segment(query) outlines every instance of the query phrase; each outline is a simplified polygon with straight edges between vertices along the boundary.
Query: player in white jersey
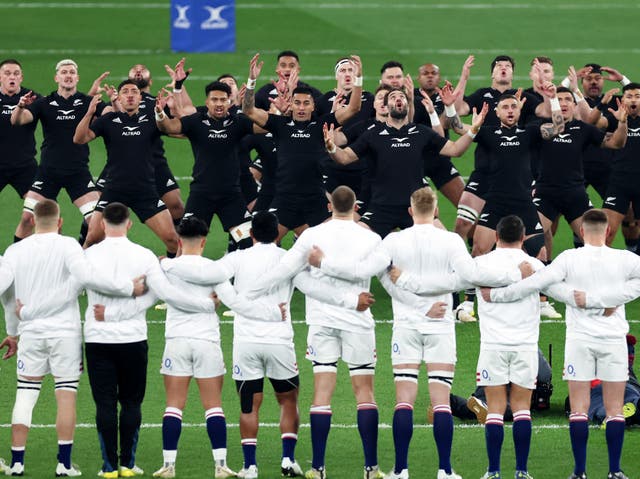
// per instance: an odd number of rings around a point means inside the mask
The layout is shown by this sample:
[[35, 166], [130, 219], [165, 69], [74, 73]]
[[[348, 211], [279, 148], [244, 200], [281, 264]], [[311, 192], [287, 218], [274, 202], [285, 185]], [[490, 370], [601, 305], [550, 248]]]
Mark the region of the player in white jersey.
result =
[[[603, 385], [604, 403], [607, 415], [606, 437], [609, 454], [609, 478], [622, 479], [626, 478], [620, 467], [620, 462], [625, 424], [622, 412], [625, 384], [628, 378], [627, 350], [625, 336], [629, 329], [623, 305], [609, 312], [601, 309], [584, 309], [567, 304], [566, 317], [567, 327], [564, 366], [564, 379], [568, 381], [571, 406], [570, 433], [575, 464], [571, 479], [586, 478], [586, 451], [588, 435], [588, 411], [590, 399], [590, 380], [600, 379]], [[482, 296], [486, 301], [509, 302], [543, 289], [552, 284], [564, 281], [574, 290], [586, 291], [588, 300], [590, 292], [602, 291], [602, 285], [607, 285], [607, 290], [624, 297], [627, 280], [640, 278], [640, 258], [631, 252], [613, 249], [606, 246], [605, 242], [608, 231], [607, 216], [602, 210], [590, 210], [583, 214], [581, 231], [585, 244], [582, 248], [564, 251], [548, 266], [523, 281], [501, 289], [482, 289]]]
[[[5, 359], [17, 353], [17, 385], [16, 400], [12, 416], [12, 459], [9, 466], [0, 460], [0, 470], [9, 475], [22, 475], [24, 471], [24, 453], [33, 410], [39, 395], [44, 375], [50, 374], [54, 377], [57, 406], [58, 460], [56, 476], [80, 476], [80, 471], [70, 463], [74, 432], [77, 389], [82, 368], [81, 327], [77, 295], [63, 300], [54, 308], [47, 307], [48, 303], [60, 296], [74, 280], [91, 287], [99, 288], [109, 294], [130, 296], [135, 289], [130, 279], [110, 280], [103, 278], [103, 274], [89, 266], [76, 240], [57, 234], [62, 223], [58, 206], [53, 200], [44, 199], [34, 206], [35, 234], [8, 249], [3, 259], [0, 271], [0, 290], [24, 304], [17, 316], [13, 313], [15, 306], [4, 301], [7, 335], [1, 346], [9, 346]], [[140, 295], [143, 286], [141, 281], [136, 291]]]
[[[294, 455], [297, 439], [299, 419], [297, 399], [298, 395], [298, 371], [293, 342], [293, 331], [290, 321], [282, 320], [279, 314], [269, 314], [259, 311], [247, 312], [236, 309], [234, 323], [233, 375], [239, 393], [241, 406], [240, 429], [245, 465], [237, 475], [246, 479], [258, 478], [256, 459], [259, 408], [262, 404], [264, 376], [268, 377], [274, 388], [281, 410], [280, 424], [282, 444], [281, 472], [284, 477], [302, 476], [302, 470], [296, 461]], [[251, 232], [254, 243], [252, 248], [233, 252], [214, 262], [208, 261], [189, 267], [174, 260], [164, 260], [163, 265], [167, 271], [197, 284], [212, 284], [233, 276], [235, 289], [241, 295], [253, 287], [256, 279], [275, 268], [286, 251], [276, 246], [274, 242], [278, 235], [278, 221], [276, 216], [269, 212], [259, 212], [253, 217]], [[366, 292], [355, 295], [329, 284], [322, 284], [312, 279], [307, 270], [295, 275], [293, 282], [281, 283], [260, 300], [272, 305], [278, 304], [282, 306], [287, 319], [290, 313], [288, 308], [294, 285], [308, 296], [320, 302], [362, 310], [367, 309], [372, 302], [370, 294]]]
[[[436, 228], [433, 224], [437, 201], [435, 193], [430, 188], [421, 188], [412, 194], [410, 211], [415, 225], [402, 231], [390, 234], [383, 242], [381, 248], [359, 263], [330, 256], [320, 258], [320, 269], [325, 273], [350, 279], [363, 278], [377, 274], [393, 298], [394, 328], [391, 353], [396, 387], [396, 406], [393, 423], [396, 458], [394, 469], [387, 477], [394, 479], [405, 479], [409, 477], [407, 459], [413, 427], [413, 405], [417, 396], [419, 366], [424, 361], [427, 365], [430, 395], [434, 411], [434, 436], [439, 452], [438, 478], [460, 478], [451, 468], [450, 455], [453, 433], [453, 423], [449, 398], [456, 360], [456, 347], [451, 293], [456, 287], [452, 279], [447, 279], [448, 285], [428, 296], [418, 297], [394, 285], [385, 272], [389, 263], [404, 271], [397, 282], [401, 285], [419, 282], [423, 274], [432, 274], [438, 277], [453, 276], [454, 271], [467, 278], [476, 278], [484, 284], [506, 284], [521, 277], [520, 270], [515, 266], [506, 271], [478, 269], [467, 251], [463, 241], [458, 235]], [[316, 251], [311, 256], [312, 264], [317, 264]]]

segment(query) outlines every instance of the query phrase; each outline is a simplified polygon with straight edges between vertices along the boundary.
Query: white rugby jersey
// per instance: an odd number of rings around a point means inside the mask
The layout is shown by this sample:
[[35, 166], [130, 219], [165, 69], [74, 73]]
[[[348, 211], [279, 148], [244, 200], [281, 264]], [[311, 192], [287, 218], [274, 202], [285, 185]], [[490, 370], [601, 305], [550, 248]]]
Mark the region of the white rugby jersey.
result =
[[[628, 251], [615, 249], [604, 246], [585, 245], [581, 248], [563, 251], [552, 263], [528, 278], [504, 288], [491, 290], [491, 301], [513, 301], [525, 295], [545, 289], [550, 285], [564, 281], [571, 290], [585, 291], [588, 299], [590, 293], [601, 294], [603, 290], [612, 291], [624, 291], [628, 280], [640, 278], [640, 257]], [[566, 313], [567, 339], [607, 342], [618, 342], [629, 330], [625, 315], [624, 305], [620, 305], [612, 315], [604, 317], [602, 309], [581, 309], [567, 303]]]
[[[106, 239], [86, 250], [86, 257], [94, 268], [112, 276], [124, 276], [130, 278], [145, 275], [150, 291], [139, 299], [108, 296], [92, 288], [87, 290], [88, 304], [85, 316], [84, 330], [85, 342], [100, 343], [128, 343], [142, 341], [147, 339], [146, 309], [159, 297], [173, 307], [196, 313], [215, 313], [215, 305], [211, 298], [199, 296], [192, 296], [171, 285], [160, 267], [158, 259], [152, 251], [132, 242], [125, 237], [107, 237]], [[95, 304], [105, 305], [105, 321], [96, 321], [92, 310]]]
[[[22, 320], [15, 322], [15, 315], [8, 314], [7, 331], [8, 335], [34, 335], [42, 338], [79, 336], [81, 332], [80, 314], [77, 298], [79, 283], [91, 288], [99, 287], [109, 294], [125, 296], [130, 296], [133, 289], [132, 278], [121, 275], [109, 275], [100, 269], [94, 268], [86, 261], [84, 253], [76, 239], [52, 233], [37, 233], [11, 246], [7, 249], [0, 268], [0, 291], [6, 291], [13, 283], [13, 296], [24, 304]], [[47, 304], [56, 304], [55, 308], [47, 308]]]

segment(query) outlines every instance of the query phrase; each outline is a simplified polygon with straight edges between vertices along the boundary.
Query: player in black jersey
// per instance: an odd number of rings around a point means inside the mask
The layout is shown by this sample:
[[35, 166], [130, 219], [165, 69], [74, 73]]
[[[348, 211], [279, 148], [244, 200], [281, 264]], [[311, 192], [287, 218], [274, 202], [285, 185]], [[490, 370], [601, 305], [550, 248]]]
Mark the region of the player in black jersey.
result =
[[168, 256], [175, 256], [178, 246], [178, 238], [169, 212], [156, 191], [154, 149], [160, 133], [153, 118], [147, 113], [142, 113], [139, 108], [142, 101], [142, 95], [136, 81], [126, 79], [117, 88], [118, 102], [122, 111], [113, 111], [105, 114], [91, 123], [95, 109], [100, 101], [99, 95], [93, 98], [86, 113], [78, 125], [73, 138], [74, 143], [83, 145], [102, 135], [107, 150], [106, 179], [103, 191], [90, 222], [85, 248], [104, 239], [102, 223], [102, 212], [109, 203], [118, 202], [125, 204], [162, 240], [166, 247]]
[[7, 185], [11, 185], [20, 197], [24, 197], [33, 182], [37, 169], [37, 163], [35, 159], [36, 150], [34, 134], [36, 126], [35, 122], [20, 126], [12, 126], [10, 120], [12, 112], [16, 108], [21, 97], [30, 91], [22, 86], [23, 76], [21, 63], [14, 59], [6, 59], [0, 62], [0, 150], [3, 154], [0, 158], [0, 191], [4, 189]]
[[229, 232], [236, 244], [231, 249], [250, 247], [252, 243], [249, 235], [250, 225], [250, 214], [247, 210], [246, 203], [240, 189], [240, 164], [238, 156], [240, 140], [253, 132], [253, 122], [244, 115], [229, 115], [231, 89], [226, 84], [219, 82], [212, 82], [205, 87], [207, 111], [197, 111], [191, 115], [170, 119], [162, 112], [164, 97], [159, 95], [156, 120], [161, 131], [174, 135], [183, 134], [190, 140], [194, 154], [195, 160], [185, 215], [197, 217], [210, 224], [214, 214], [218, 215], [225, 231]]
[[[89, 170], [89, 148], [85, 145], [75, 145], [72, 140], [76, 127], [88, 109], [91, 97], [77, 91], [79, 79], [77, 64], [73, 60], [63, 59], [56, 66], [55, 82], [58, 86], [57, 90], [45, 97], [37, 98], [30, 92], [22, 96], [16, 108], [12, 111], [11, 120], [12, 125], [24, 125], [41, 120], [44, 138], [41, 148], [41, 159], [36, 176], [29, 190], [25, 196], [24, 209], [20, 222], [16, 230], [16, 241], [33, 233], [32, 215], [35, 204], [44, 198], [55, 200], [61, 189], [65, 189], [73, 203], [78, 207], [84, 218], [83, 228], [85, 230], [99, 197]], [[101, 102], [96, 111], [99, 116], [104, 106]]]
[[455, 143], [437, 134], [429, 127], [410, 123], [408, 119], [409, 100], [403, 89], [393, 89], [386, 95], [385, 102], [389, 111], [389, 116], [385, 124], [381, 124], [367, 131], [354, 143], [345, 149], [336, 147], [334, 125], [324, 125], [325, 145], [330, 155], [335, 161], [345, 164], [356, 160], [363, 155], [367, 155], [372, 176], [372, 194], [370, 204], [362, 219], [372, 230], [383, 237], [398, 227], [405, 228], [413, 224], [408, 212], [407, 198], [410, 194], [423, 186], [422, 181], [424, 174], [424, 155], [431, 151], [450, 157], [460, 156], [465, 152], [472, 142], [473, 131], [477, 131], [482, 123], [487, 112], [486, 106], [474, 118], [471, 133], [463, 135]]
[[[627, 131], [625, 122], [619, 123], [612, 136], [605, 136], [605, 132], [574, 117], [577, 109], [573, 93], [568, 88], [560, 87], [556, 91], [565, 125], [563, 132], [551, 140], [540, 143], [537, 153], [539, 158], [539, 171], [534, 190], [534, 200], [545, 235], [545, 245], [548, 257], [551, 258], [553, 233], [551, 226], [562, 214], [570, 225], [575, 234], [580, 236], [581, 219], [584, 212], [592, 207], [584, 184], [583, 165], [584, 152], [590, 147], [618, 149], [625, 144]], [[619, 118], [627, 114], [622, 108], [615, 113]], [[580, 103], [585, 103], [581, 96]]]
[[[355, 67], [349, 58], [343, 57], [338, 60], [334, 68], [337, 84], [335, 89], [327, 92], [316, 101], [316, 113], [321, 116], [330, 113], [340, 107], [344, 107], [349, 100], [354, 87], [355, 75]], [[363, 175], [365, 170], [363, 162], [359, 161], [345, 166], [329, 161], [327, 167], [327, 178], [325, 184], [328, 193], [332, 192], [338, 185], [347, 185], [356, 193], [356, 197], [360, 199]], [[373, 94], [367, 91], [362, 91], [361, 110], [343, 125], [344, 129], [361, 121], [371, 119], [374, 115]]]
[[338, 109], [334, 112], [318, 118], [313, 117], [315, 104], [312, 91], [307, 88], [299, 87], [293, 90], [291, 104], [292, 117], [288, 117], [270, 114], [254, 105], [255, 83], [263, 65], [258, 54], [251, 59], [249, 77], [243, 103], [243, 112], [255, 123], [273, 134], [277, 149], [276, 193], [271, 208], [276, 209], [280, 224], [280, 238], [292, 229], [297, 235], [309, 226], [314, 226], [328, 219], [327, 200], [322, 179], [322, 164], [328, 160], [324, 145], [322, 127], [323, 123], [342, 124], [355, 115], [360, 109], [362, 94], [362, 69], [359, 57], [353, 55], [351, 59], [356, 67], [356, 78], [349, 103], [346, 107]]
[[271, 101], [279, 96], [279, 91], [288, 90], [289, 95], [296, 87], [305, 87], [310, 89], [314, 101], [320, 98], [322, 94], [319, 90], [297, 79], [300, 72], [299, 56], [293, 51], [286, 50], [279, 53], [277, 57], [277, 65], [275, 71], [278, 76], [278, 81], [268, 83], [260, 88], [255, 94], [255, 106], [269, 112]]

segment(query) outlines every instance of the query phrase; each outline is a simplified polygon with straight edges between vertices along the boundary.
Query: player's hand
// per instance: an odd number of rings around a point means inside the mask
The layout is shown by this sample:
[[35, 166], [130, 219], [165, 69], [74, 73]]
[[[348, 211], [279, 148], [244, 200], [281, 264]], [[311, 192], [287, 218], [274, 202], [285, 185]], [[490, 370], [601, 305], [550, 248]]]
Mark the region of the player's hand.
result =
[[214, 303], [215, 309], [218, 309], [221, 305], [222, 303], [216, 292], [215, 291], [211, 293], [210, 296]]
[[586, 292], [578, 290], [573, 290], [574, 301], [575, 301], [577, 307], [582, 308], [586, 308]]
[[281, 313], [282, 319], [282, 321], [287, 321], [287, 310], [286, 305], [288, 304], [284, 302], [278, 304]]
[[582, 79], [584, 78], [592, 72], [592, 67], [588, 66], [586, 66], [577, 70], [576, 73], [578, 77], [578, 78]]
[[297, 86], [298, 86], [299, 78], [299, 74], [297, 70], [293, 70], [290, 74], [288, 79], [285, 79], [286, 91], [290, 95]]
[[336, 148], [335, 137], [335, 131], [333, 123], [330, 126], [324, 123], [323, 128], [323, 134], [325, 143], [325, 147], [327, 151], [333, 151], [334, 148]]
[[101, 87], [101, 82], [111, 73], [107, 70], [94, 80], [91, 87], [87, 93], [87, 95], [92, 96], [103, 92], [104, 91]]
[[15, 312], [17, 317], [21, 320], [21, 311], [24, 306], [20, 299], [16, 299]]
[[556, 97], [556, 87], [552, 82], [546, 81], [542, 84], [542, 85], [540, 89], [543, 95], [544, 96], [550, 99]]
[[354, 74], [356, 77], [360, 77], [363, 75], [362, 62], [360, 56], [356, 55], [351, 55], [350, 58], [354, 66]]
[[535, 272], [531, 263], [527, 262], [528, 261], [523, 261], [518, 265], [518, 269], [519, 267], [521, 273], [522, 279], [526, 278], [530, 276]]
[[622, 104], [619, 98], [616, 98], [617, 110], [613, 110], [612, 108], [608, 108], [609, 112], [617, 119], [620, 124], [626, 124], [627, 121], [628, 111], [625, 105]]
[[467, 80], [469, 77], [471, 72], [471, 68], [474, 66], [474, 62], [475, 58], [474, 55], [469, 55], [465, 61], [462, 68], [461, 75], [461, 79]]
[[98, 103], [102, 102], [101, 97], [98, 93], [98, 95], [93, 96], [90, 103], [87, 111], [87, 115], [91, 115], [92, 117], [95, 113], [97, 108]]
[[7, 347], [7, 351], [5, 353], [2, 357], [3, 360], [9, 359], [17, 353], [18, 345], [17, 336], [8, 336], [0, 342], [0, 349]]
[[358, 311], [366, 311], [369, 307], [375, 303], [374, 295], [369, 292], [361, 292], [358, 296], [358, 303], [356, 309]]
[[491, 288], [485, 287], [481, 287], [483, 288], [480, 288], [481, 295], [484, 301], [489, 303], [490, 301], [491, 303]]
[[189, 75], [192, 71], [192, 68], [186, 69], [185, 71], [185, 66], [186, 58], [183, 57], [179, 60], [174, 69], [175, 75], [172, 79], [175, 81], [184, 81]]
[[94, 316], [95, 320], [101, 322], [105, 321], [105, 312], [106, 308], [105, 305], [99, 304], [94, 304], [93, 309]]
[[23, 108], [31, 104], [36, 100], [36, 96], [32, 91], [28, 91], [26, 94], [19, 98], [18, 107]]
[[443, 104], [447, 106], [453, 105], [460, 95], [460, 91], [454, 91], [454, 90], [450, 82], [447, 81], [441, 90], [440, 88], [436, 87], [436, 90], [442, 100]]
[[259, 60], [259, 52], [252, 57], [250, 61], [249, 78], [253, 80], [257, 79], [261, 72], [264, 62]]
[[446, 302], [439, 301], [435, 302], [426, 314], [426, 316], [431, 318], [438, 319], [444, 318], [447, 311], [448, 306]]
[[606, 317], [608, 317], [614, 314], [617, 309], [617, 307], [607, 307], [609, 308], [604, 308], [603, 315]]
[[605, 71], [608, 75], [604, 78], [610, 81], [614, 81], [618, 82], [622, 81], [623, 77], [623, 75], [617, 70], [611, 67], [606, 66], [602, 66], [604, 67], [601, 67], [601, 71]]
[[619, 92], [621, 90], [618, 88], [614, 88], [609, 90], [603, 95], [603, 96], [601, 100], [601, 104], [606, 105], [612, 100], [613, 96]]
[[472, 123], [471, 130], [472, 128], [472, 133], [476, 134], [484, 122], [489, 109], [488, 103], [483, 102], [483, 106], [479, 113], [475, 107], [472, 110], [473, 115], [472, 116]]
[[414, 100], [414, 83], [410, 74], [407, 74], [404, 79], [403, 84], [404, 88], [407, 98], [409, 104], [411, 104]]
[[401, 275], [403, 271], [399, 268], [395, 266], [392, 265], [388, 268], [387, 273], [392, 281], [395, 285]]
[[312, 266], [317, 267], [315, 268], [320, 268], [322, 261], [324, 257], [324, 253], [317, 245], [313, 245], [309, 253], [308, 258], [308, 263]]
[[148, 287], [146, 283], [146, 277], [144, 274], [133, 279], [133, 283], [134, 287], [132, 296], [136, 297], [140, 296], [148, 292]]
[[106, 83], [102, 87], [101, 91], [105, 92], [112, 104], [113, 104], [117, 101], [118, 97], [118, 93], [116, 88], [114, 85], [110, 85]]
[[568, 77], [570, 81], [570, 87], [569, 87], [571, 91], [575, 91], [578, 90], [578, 78], [577, 73], [574, 67], [575, 66], [570, 66], [568, 70]]
[[167, 104], [171, 95], [167, 89], [163, 88], [158, 91], [156, 98], [155, 111], [159, 114], [164, 111]]

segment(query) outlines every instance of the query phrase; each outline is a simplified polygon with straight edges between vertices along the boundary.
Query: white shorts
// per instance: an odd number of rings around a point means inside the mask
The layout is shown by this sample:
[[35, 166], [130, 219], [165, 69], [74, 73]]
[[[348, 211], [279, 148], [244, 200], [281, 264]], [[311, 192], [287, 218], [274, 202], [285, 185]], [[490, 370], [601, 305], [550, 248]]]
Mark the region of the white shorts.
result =
[[260, 379], [266, 377], [273, 379], [282, 380], [293, 378], [299, 374], [294, 348], [293, 344], [238, 343], [234, 342], [233, 349], [233, 371], [232, 378], [239, 381]]
[[594, 379], [599, 379], [605, 381], [615, 381], [626, 382], [628, 378], [628, 354], [625, 337], [622, 337], [619, 343], [601, 343], [582, 340], [567, 340], [565, 346], [565, 355], [563, 375], [563, 380], [578, 381], [590, 381]]
[[481, 348], [478, 360], [476, 375], [476, 382], [477, 386], [494, 386], [505, 385], [511, 383], [527, 389], [534, 389], [536, 384], [538, 369], [538, 351], [516, 351], [482, 350]]
[[79, 378], [83, 370], [82, 353], [82, 340], [80, 336], [74, 337], [48, 338], [42, 339], [23, 336], [19, 338], [17, 357], [17, 374], [22, 376], [33, 377], [43, 376], [50, 373], [55, 377], [64, 378]]
[[374, 330], [363, 332], [354, 332], [328, 327], [311, 325], [308, 330], [306, 359], [321, 363], [333, 363], [341, 359], [350, 366], [375, 365], [377, 357], [376, 350], [375, 334]]
[[171, 338], [166, 340], [165, 348], [163, 353], [160, 373], [164, 375], [173, 376], [185, 376], [197, 378], [208, 378], [222, 376], [226, 373], [223, 357], [219, 342], [190, 338], [184, 338]]
[[455, 334], [423, 334], [418, 331], [413, 329], [397, 327], [393, 329], [392, 339], [391, 356], [393, 365], [402, 364], [419, 364], [423, 361], [428, 364], [434, 363], [453, 364], [455, 365], [457, 360], [456, 351], [456, 341]]

